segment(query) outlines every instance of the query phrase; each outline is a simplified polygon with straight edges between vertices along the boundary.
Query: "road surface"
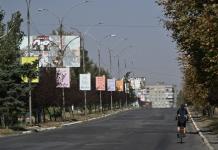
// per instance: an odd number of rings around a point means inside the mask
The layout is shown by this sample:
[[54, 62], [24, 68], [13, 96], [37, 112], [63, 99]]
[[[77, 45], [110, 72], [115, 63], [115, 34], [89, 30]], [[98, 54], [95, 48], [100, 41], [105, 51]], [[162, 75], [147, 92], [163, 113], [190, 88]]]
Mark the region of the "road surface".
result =
[[190, 122], [188, 126], [190, 132], [185, 139], [185, 141], [183, 144], [177, 143], [176, 132], [175, 109], [138, 109], [136, 110], [131, 110], [127, 111], [105, 118], [91, 121], [79, 124], [69, 126], [54, 130], [47, 131], [25, 135], [9, 137], [0, 138], [0, 150], [206, 150], [207, 148], [205, 144], [203, 144], [198, 134], [195, 134], [194, 130]]

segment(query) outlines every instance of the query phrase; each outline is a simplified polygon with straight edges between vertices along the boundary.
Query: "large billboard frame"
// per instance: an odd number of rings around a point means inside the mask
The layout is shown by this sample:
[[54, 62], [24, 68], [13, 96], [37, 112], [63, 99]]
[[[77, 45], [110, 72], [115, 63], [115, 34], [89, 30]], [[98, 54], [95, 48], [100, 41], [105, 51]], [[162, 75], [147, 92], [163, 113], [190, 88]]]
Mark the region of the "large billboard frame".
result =
[[28, 56], [30, 53], [30, 56], [35, 56], [39, 57], [39, 67], [80, 67], [80, 37], [78, 36], [72, 35], [62, 36], [62, 40], [59, 35], [52, 35], [50, 36], [43, 35], [39, 36], [30, 36], [30, 52], [29, 54], [28, 47], [28, 37], [24, 36], [20, 46], [22, 56]]

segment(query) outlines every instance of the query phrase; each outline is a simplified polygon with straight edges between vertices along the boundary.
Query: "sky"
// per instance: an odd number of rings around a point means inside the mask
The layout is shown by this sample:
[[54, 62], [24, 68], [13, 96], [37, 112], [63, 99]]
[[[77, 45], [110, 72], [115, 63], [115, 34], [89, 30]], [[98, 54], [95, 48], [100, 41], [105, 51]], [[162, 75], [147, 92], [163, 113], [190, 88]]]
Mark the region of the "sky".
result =
[[[60, 25], [59, 20], [62, 20], [65, 31], [72, 32], [74, 27], [75, 28], [84, 34], [85, 47], [88, 51], [88, 55], [94, 62], [98, 64], [98, 49], [100, 49], [100, 64], [108, 71], [110, 67], [109, 58], [109, 48], [111, 51], [112, 57], [111, 74], [116, 78], [125, 74], [126, 72], [131, 71], [133, 76], [140, 77], [145, 77], [148, 84], [154, 84], [157, 82], [163, 82], [167, 84], [173, 84], [177, 85], [177, 88], [181, 88], [182, 76], [177, 58], [177, 53], [176, 44], [170, 36], [170, 32], [165, 29], [160, 21], [161, 18], [164, 18], [161, 7], [156, 4], [153, 0], [90, 0], [86, 3], [82, 0], [31, 0], [30, 7], [30, 11], [31, 25], [30, 29], [31, 35], [49, 34]], [[26, 0], [0, 0], [0, 8], [5, 11], [5, 23], [11, 16], [11, 12], [20, 11], [24, 20], [22, 26], [22, 30], [27, 34], [27, 9]], [[38, 9], [44, 9], [49, 10], [39, 12]], [[118, 57], [120, 65], [118, 72]]]

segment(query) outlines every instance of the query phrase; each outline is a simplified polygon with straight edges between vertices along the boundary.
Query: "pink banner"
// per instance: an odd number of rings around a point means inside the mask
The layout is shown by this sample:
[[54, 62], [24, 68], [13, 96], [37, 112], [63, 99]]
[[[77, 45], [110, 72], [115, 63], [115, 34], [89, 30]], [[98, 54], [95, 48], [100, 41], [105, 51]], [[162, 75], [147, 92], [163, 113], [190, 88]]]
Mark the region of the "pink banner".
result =
[[56, 68], [56, 80], [57, 86], [55, 87], [60, 88], [69, 88], [70, 86], [70, 69], [68, 68]]
[[103, 91], [105, 91], [105, 76], [97, 76], [96, 79], [96, 90]]

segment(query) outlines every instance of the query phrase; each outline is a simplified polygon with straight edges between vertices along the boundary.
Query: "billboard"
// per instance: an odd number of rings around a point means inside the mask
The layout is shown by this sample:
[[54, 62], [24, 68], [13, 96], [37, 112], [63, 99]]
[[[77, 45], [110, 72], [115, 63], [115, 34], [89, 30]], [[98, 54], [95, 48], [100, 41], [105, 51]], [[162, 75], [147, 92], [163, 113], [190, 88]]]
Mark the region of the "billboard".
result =
[[107, 90], [110, 91], [115, 91], [116, 90], [115, 85], [115, 79], [107, 79]]
[[105, 91], [105, 76], [97, 76], [96, 79], [96, 90], [101, 91]]
[[[26, 64], [30, 63], [30, 64], [39, 59], [37, 58], [39, 57], [21, 57], [21, 64]], [[38, 83], [39, 82], [39, 78], [38, 76], [30, 81], [32, 82], [30, 83]], [[22, 79], [24, 83], [28, 83], [28, 78], [26, 77], [22, 77]], [[37, 67], [36, 70], [38, 69]]]
[[56, 84], [57, 82], [56, 87], [59, 88], [70, 88], [70, 68], [56, 68]]
[[124, 91], [124, 87], [123, 83], [124, 85], [123, 80], [116, 80], [116, 91], [121, 91], [119, 92]]
[[89, 73], [87, 74], [80, 74], [80, 83], [79, 81], [80, 85], [80, 90], [84, 91], [88, 91], [91, 90], [91, 74]]
[[[40, 36], [30, 36], [30, 56], [35, 56], [39, 57], [39, 67], [80, 67], [80, 37], [71, 35], [69, 36], [62, 36], [62, 40], [61, 41], [60, 36], [50, 36], [42, 35]], [[28, 37], [24, 36], [20, 46], [22, 56], [28, 56]], [[61, 42], [62, 44], [62, 49], [61, 46]]]

